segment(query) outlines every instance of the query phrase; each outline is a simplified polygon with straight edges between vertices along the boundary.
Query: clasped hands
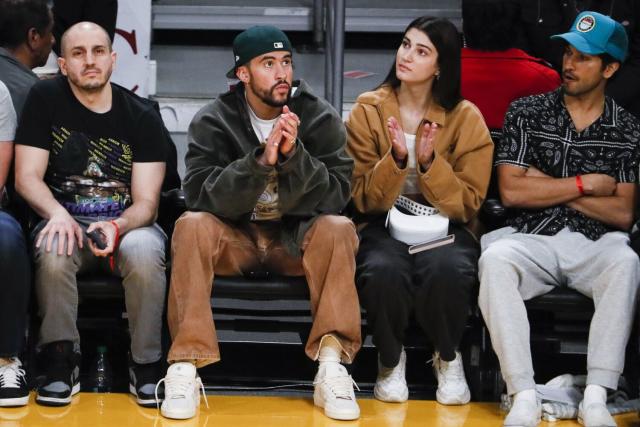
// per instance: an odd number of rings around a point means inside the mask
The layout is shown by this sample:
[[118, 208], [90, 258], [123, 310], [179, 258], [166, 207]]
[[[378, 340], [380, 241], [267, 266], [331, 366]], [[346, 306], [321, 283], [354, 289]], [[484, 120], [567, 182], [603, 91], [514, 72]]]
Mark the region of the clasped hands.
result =
[[258, 159], [259, 163], [265, 166], [273, 166], [277, 163], [279, 153], [289, 158], [294, 152], [300, 123], [300, 118], [285, 105], [279, 118], [273, 127], [267, 139], [263, 152]]

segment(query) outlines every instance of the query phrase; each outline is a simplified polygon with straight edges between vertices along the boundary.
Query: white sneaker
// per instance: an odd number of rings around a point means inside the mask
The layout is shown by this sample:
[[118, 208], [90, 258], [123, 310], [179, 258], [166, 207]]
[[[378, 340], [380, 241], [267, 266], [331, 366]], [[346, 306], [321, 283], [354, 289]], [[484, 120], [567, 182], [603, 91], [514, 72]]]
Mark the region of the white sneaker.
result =
[[378, 357], [378, 373], [374, 390], [374, 397], [380, 401], [389, 402], [403, 402], [407, 401], [409, 392], [405, 376], [406, 364], [406, 354], [403, 348], [398, 364], [395, 367], [389, 368], [383, 366]]
[[539, 400], [535, 402], [525, 399], [514, 399], [513, 404], [503, 423], [503, 427], [537, 427], [541, 420], [541, 405]]
[[441, 404], [448, 405], [461, 405], [470, 402], [470, 391], [467, 384], [464, 373], [461, 355], [459, 352], [456, 352], [456, 358], [452, 361], [448, 362], [444, 361], [440, 358], [439, 353], [435, 353], [433, 357], [433, 363], [438, 382], [438, 386], [436, 394], [437, 401]]
[[16, 357], [6, 360], [6, 364], [0, 366], [0, 407], [15, 407], [27, 405], [29, 398], [29, 391], [26, 380], [26, 375], [20, 360]]
[[617, 424], [609, 412], [605, 403], [592, 403], [585, 406], [582, 400], [579, 405], [578, 422], [585, 427], [617, 427]]
[[318, 371], [314, 380], [314, 405], [324, 408], [325, 415], [330, 418], [340, 420], [354, 420], [359, 418], [360, 414], [360, 409], [356, 401], [355, 395], [353, 387], [355, 383], [344, 366], [337, 362], [324, 362], [319, 365]]
[[[200, 389], [204, 394], [204, 387], [196, 372], [196, 368], [192, 363], [184, 362], [178, 362], [169, 366], [166, 376], [157, 383], [156, 388], [156, 393], [161, 383], [165, 383], [165, 397], [161, 407], [161, 414], [165, 417], [173, 419], [188, 419], [195, 416], [200, 402]], [[208, 408], [208, 403], [205, 396], [205, 402]]]

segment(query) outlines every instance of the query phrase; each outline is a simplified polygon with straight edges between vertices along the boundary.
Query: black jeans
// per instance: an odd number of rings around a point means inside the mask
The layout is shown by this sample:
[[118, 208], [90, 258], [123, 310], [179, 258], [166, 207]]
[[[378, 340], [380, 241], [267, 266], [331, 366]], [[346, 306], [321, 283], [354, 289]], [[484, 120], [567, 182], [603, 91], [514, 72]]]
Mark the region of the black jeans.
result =
[[479, 245], [469, 232], [458, 225], [450, 223], [449, 234], [455, 234], [455, 243], [411, 255], [407, 252], [408, 246], [390, 236], [382, 221], [375, 221], [362, 230], [360, 248], [357, 257], [356, 280], [361, 305], [365, 308], [369, 327], [380, 356], [381, 363], [388, 368], [398, 364], [405, 333], [412, 313], [442, 359], [448, 361], [455, 359], [455, 352], [462, 338], [471, 304], [477, 296], [477, 264], [480, 252]]
[[27, 317], [27, 307], [29, 299], [31, 283], [30, 278], [30, 263], [25, 238], [20, 225], [9, 213], [0, 210], [0, 357], [11, 357], [18, 356], [23, 347]]

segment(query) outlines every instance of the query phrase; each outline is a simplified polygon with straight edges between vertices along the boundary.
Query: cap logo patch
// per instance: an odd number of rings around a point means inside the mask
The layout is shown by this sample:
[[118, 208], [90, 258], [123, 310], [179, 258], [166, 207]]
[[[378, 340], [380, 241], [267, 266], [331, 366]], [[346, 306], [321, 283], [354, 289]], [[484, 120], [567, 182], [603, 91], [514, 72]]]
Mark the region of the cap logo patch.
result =
[[594, 29], [596, 24], [595, 18], [591, 15], [585, 15], [580, 19], [576, 25], [576, 29], [580, 32], [588, 32]]
[[240, 57], [241, 56], [237, 55], [236, 54], [235, 59], [236, 62], [239, 61]]
[[283, 43], [281, 42], [274, 42], [274, 48], [279, 49], [283, 48]]

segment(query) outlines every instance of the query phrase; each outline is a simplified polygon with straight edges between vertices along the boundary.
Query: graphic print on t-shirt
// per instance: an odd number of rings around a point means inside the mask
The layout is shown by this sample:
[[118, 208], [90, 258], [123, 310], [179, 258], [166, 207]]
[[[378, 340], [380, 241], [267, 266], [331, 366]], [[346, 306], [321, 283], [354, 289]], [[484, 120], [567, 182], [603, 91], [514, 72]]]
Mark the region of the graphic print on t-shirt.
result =
[[117, 217], [131, 204], [130, 185], [132, 162], [132, 153], [130, 145], [125, 141], [88, 135], [77, 131], [70, 131], [63, 127], [52, 126], [52, 144], [49, 163], [45, 180], [56, 198], [72, 216], [105, 217]]

